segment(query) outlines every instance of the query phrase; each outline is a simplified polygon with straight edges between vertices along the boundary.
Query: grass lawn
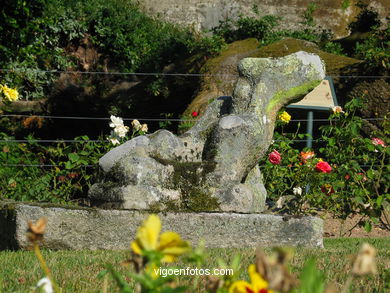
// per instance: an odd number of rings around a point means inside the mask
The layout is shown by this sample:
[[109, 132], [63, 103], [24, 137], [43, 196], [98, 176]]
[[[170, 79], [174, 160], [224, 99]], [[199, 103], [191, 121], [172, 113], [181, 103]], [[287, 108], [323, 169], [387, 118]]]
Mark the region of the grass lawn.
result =
[[[344, 283], [351, 266], [351, 256], [356, 253], [363, 242], [367, 242], [375, 246], [377, 250], [377, 260], [379, 275], [362, 279], [361, 284], [364, 288], [362, 292], [390, 292], [383, 289], [385, 284], [385, 275], [389, 276], [390, 264], [390, 238], [374, 238], [370, 239], [354, 238], [341, 238], [337, 239], [324, 239], [324, 249], [310, 249], [298, 248], [291, 263], [292, 271], [298, 272], [306, 260], [313, 256], [316, 260], [319, 268], [325, 271], [327, 280], [334, 283], [338, 287]], [[43, 254], [54, 275], [54, 277], [64, 292], [101, 292], [103, 287], [103, 280], [96, 277], [103, 270], [106, 263], [114, 264], [119, 271], [123, 273], [128, 269], [118, 265], [129, 256], [129, 251], [44, 251]], [[32, 288], [43, 275], [33, 251], [0, 251], [0, 292], [31, 292]], [[242, 278], [246, 278], [246, 268], [254, 259], [254, 249], [210, 249], [206, 268], [218, 268], [217, 262], [218, 258], [223, 258], [228, 263], [236, 253], [240, 253], [242, 257], [240, 274]], [[109, 279], [109, 292], [117, 292], [114, 283]], [[187, 264], [176, 264], [180, 268], [186, 268]], [[205, 292], [200, 288], [197, 292]], [[380, 291], [374, 291], [374, 289], [380, 289]]]

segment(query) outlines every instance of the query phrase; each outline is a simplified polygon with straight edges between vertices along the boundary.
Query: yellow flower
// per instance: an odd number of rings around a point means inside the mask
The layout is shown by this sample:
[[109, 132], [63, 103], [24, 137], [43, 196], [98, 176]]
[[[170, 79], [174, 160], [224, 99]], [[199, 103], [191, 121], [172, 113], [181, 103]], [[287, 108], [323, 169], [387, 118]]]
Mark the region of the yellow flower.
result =
[[16, 89], [8, 88], [8, 86], [6, 85], [1, 85], [0, 83], [0, 93], [1, 91], [4, 95], [5, 100], [12, 102], [17, 100], [19, 95], [18, 91]]
[[248, 268], [249, 278], [250, 276], [251, 283], [249, 283], [245, 281], [240, 280], [233, 283], [229, 289], [229, 293], [273, 293], [273, 291], [268, 289], [268, 282], [262, 278], [262, 277], [256, 270], [255, 264], [251, 264]]
[[279, 119], [285, 123], [289, 123], [289, 122], [291, 119], [291, 115], [290, 115], [285, 111], [283, 112], [279, 115]]
[[159, 217], [155, 215], [150, 215], [148, 218], [138, 230], [136, 235], [136, 239], [131, 243], [131, 247], [133, 252], [139, 255], [143, 255], [143, 251], [160, 251], [163, 255], [162, 262], [171, 262], [175, 261], [177, 257], [187, 252], [190, 248], [188, 242], [182, 240], [180, 236], [177, 233], [169, 231], [162, 233], [161, 236], [159, 235], [161, 230], [161, 222]]

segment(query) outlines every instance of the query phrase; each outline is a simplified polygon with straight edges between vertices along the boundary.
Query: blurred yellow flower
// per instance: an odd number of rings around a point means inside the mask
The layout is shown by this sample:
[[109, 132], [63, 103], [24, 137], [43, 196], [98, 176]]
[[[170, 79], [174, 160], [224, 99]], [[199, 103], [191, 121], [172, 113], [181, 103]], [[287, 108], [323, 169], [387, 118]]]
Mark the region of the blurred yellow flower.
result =
[[19, 94], [17, 90], [16, 89], [8, 88], [8, 86], [6, 85], [1, 85], [0, 83], [0, 92], [2, 92], [4, 96], [5, 100], [12, 102], [17, 100], [19, 96]]
[[285, 123], [289, 123], [289, 122], [291, 119], [291, 115], [290, 115], [285, 111], [283, 112], [279, 115], [279, 119]]
[[268, 282], [262, 278], [262, 277], [256, 270], [256, 266], [253, 264], [251, 264], [248, 269], [249, 276], [251, 281], [251, 283], [241, 280], [235, 282], [231, 285], [229, 289], [229, 293], [273, 293], [273, 291], [268, 289]]
[[131, 247], [134, 253], [139, 255], [143, 255], [143, 251], [160, 251], [163, 255], [162, 262], [171, 262], [175, 261], [177, 257], [185, 253], [190, 250], [190, 246], [188, 242], [182, 240], [180, 236], [177, 233], [169, 231], [165, 232], [160, 235], [161, 229], [161, 222], [159, 217], [155, 215], [150, 215], [144, 222], [142, 226], [138, 230], [136, 235], [136, 239], [131, 243]]

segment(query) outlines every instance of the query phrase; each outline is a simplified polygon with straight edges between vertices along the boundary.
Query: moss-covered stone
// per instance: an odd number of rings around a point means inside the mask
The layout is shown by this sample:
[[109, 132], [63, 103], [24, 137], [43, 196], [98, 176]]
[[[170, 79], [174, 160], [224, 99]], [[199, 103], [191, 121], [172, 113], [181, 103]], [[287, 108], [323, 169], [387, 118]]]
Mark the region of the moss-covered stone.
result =
[[[189, 114], [193, 111], [198, 111], [202, 116], [211, 101], [220, 96], [232, 94], [238, 76], [237, 65], [240, 60], [246, 57], [264, 58], [275, 57], [283, 57], [299, 51], [303, 51], [316, 54], [324, 61], [326, 68], [327, 75], [337, 76], [344, 75], [355, 75], [358, 68], [362, 61], [357, 59], [337, 55], [321, 51], [316, 44], [307, 41], [290, 38], [286, 38], [282, 40], [260, 48], [259, 42], [255, 39], [250, 39], [233, 42], [218, 56], [208, 60], [202, 69], [202, 72], [207, 75], [203, 77], [201, 83], [201, 88], [198, 93], [184, 113]], [[335, 83], [337, 88], [339, 80], [334, 78]]]
[[272, 112], [273, 113], [275, 112], [275, 108], [282, 103], [287, 100], [292, 101], [295, 99], [299, 98], [307, 94], [317, 86], [320, 84], [321, 80], [317, 80], [315, 81], [311, 81], [297, 87], [292, 88], [286, 91], [280, 91], [276, 93], [269, 103], [266, 108], [266, 112], [267, 116], [270, 116]]
[[[212, 196], [212, 195], [205, 184], [205, 179], [207, 174], [212, 172], [215, 168], [215, 164], [213, 161], [193, 162], [182, 162], [175, 160], [169, 160], [163, 159], [157, 156], [152, 157], [160, 163], [164, 165], [170, 165], [174, 167], [174, 172], [170, 182], [169, 182], [163, 187], [169, 189], [180, 190], [181, 196], [180, 202], [176, 201], [164, 201], [161, 203], [165, 206], [164, 210], [171, 211], [190, 211], [194, 212], [203, 211], [213, 211], [218, 210], [219, 206], [218, 199]], [[161, 209], [161, 206], [156, 205], [152, 208]]]

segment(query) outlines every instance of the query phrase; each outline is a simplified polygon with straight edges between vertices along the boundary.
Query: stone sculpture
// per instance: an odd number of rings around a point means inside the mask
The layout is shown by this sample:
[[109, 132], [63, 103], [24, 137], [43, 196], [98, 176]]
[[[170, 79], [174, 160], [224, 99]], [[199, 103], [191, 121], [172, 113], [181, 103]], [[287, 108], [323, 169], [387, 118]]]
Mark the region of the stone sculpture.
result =
[[262, 182], [262, 177], [257, 163], [267, 150], [271, 143], [277, 113], [284, 105], [304, 97], [309, 92], [325, 77], [324, 64], [318, 56], [301, 51], [281, 58], [244, 58], [238, 65], [239, 76], [232, 97], [221, 97], [210, 104], [204, 114], [191, 129], [179, 137], [166, 130], [160, 130], [152, 134], [136, 137], [115, 148], [102, 157], [99, 162], [101, 170], [100, 181], [91, 187], [89, 197], [93, 205], [105, 208], [119, 208], [141, 210], [173, 210], [216, 211], [250, 213], [257, 213], [263, 211], [265, 207], [266, 191]]

